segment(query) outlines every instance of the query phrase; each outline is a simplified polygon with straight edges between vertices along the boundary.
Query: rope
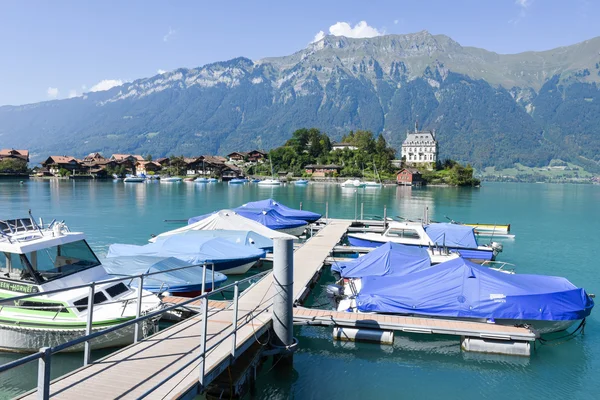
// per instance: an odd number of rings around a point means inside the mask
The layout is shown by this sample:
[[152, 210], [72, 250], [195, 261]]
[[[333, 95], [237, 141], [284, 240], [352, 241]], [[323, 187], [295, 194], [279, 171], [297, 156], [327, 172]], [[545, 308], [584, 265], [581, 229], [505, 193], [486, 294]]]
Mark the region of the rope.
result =
[[580, 335], [584, 335], [584, 330], [586, 323], [586, 319], [584, 318], [579, 325], [575, 330], [562, 336], [555, 338], [550, 339], [538, 338], [537, 341], [539, 341], [541, 345], [551, 346], [555, 346], [566, 343], [571, 340]]

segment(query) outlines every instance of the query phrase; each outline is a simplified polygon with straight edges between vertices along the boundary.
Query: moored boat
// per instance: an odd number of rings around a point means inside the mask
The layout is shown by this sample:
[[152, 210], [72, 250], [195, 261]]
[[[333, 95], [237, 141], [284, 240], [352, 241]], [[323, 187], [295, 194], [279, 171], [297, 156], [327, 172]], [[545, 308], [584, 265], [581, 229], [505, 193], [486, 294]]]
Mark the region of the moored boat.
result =
[[289, 218], [280, 214], [273, 208], [255, 209], [244, 207], [240, 207], [234, 210], [240, 215], [257, 222], [267, 227], [276, 231], [289, 234], [295, 236], [299, 236], [303, 234], [307, 226], [307, 222], [303, 220]]
[[194, 180], [195, 183], [208, 183], [208, 179], [204, 177], [199, 177]]
[[161, 177], [160, 180], [161, 183], [177, 183], [182, 181], [182, 178], [178, 177]]
[[144, 177], [129, 175], [123, 179], [123, 182], [128, 183], [141, 183], [145, 181], [145, 179]]
[[309, 181], [304, 179], [300, 179], [295, 181], [294, 180], [294, 184], [299, 186], [308, 185]]
[[[130, 287], [122, 282], [104, 282], [111, 278], [87, 243], [83, 233], [71, 232], [64, 224], [55, 222], [47, 226], [38, 225], [30, 217], [15, 220], [0, 221], [0, 274], [0, 301], [4, 302], [12, 297], [27, 294], [37, 294], [32, 297], [2, 305], [0, 309], [0, 349], [15, 352], [36, 352], [42, 347], [58, 345], [85, 335], [86, 329], [89, 288], [70, 289], [86, 282], [96, 282], [92, 327], [93, 333], [135, 318], [138, 289]], [[91, 341], [93, 349], [122, 346], [133, 342], [133, 326], [100, 337]], [[147, 313], [158, 309], [162, 306], [159, 298], [146, 291], [143, 295], [142, 313]], [[143, 323], [143, 334], [151, 334], [156, 326], [156, 320]], [[66, 349], [66, 351], [81, 351], [84, 343]], [[48, 294], [44, 292], [62, 289], [65, 291]]]
[[246, 183], [248, 181], [245, 179], [241, 179], [235, 178], [228, 181], [228, 184], [233, 185], [237, 185]]
[[343, 188], [361, 188], [365, 187], [365, 183], [357, 179], [349, 179], [339, 185]]
[[281, 215], [288, 218], [304, 220], [309, 223], [315, 222], [321, 218], [321, 214], [305, 210], [300, 210], [289, 207], [271, 198], [268, 199], [245, 203], [238, 208], [243, 209], [274, 209]]
[[281, 184], [282, 183], [278, 180], [274, 179], [264, 179], [266, 180], [259, 181], [258, 184], [260, 186], [280, 186]]

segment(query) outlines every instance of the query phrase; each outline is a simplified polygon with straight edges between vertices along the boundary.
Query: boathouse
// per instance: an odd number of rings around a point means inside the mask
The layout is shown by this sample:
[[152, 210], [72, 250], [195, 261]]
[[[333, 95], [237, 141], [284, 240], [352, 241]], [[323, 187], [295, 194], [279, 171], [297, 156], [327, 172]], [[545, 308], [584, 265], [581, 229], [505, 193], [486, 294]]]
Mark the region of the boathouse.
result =
[[423, 185], [424, 181], [421, 174], [419, 170], [412, 168], [405, 168], [396, 173], [397, 178], [396, 180], [398, 185], [405, 185], [409, 186], [414, 185]]
[[323, 165], [309, 164], [304, 167], [306, 174], [310, 174], [314, 177], [321, 177], [330, 176], [341, 171], [342, 167], [337, 165], [332, 164], [328, 165]]

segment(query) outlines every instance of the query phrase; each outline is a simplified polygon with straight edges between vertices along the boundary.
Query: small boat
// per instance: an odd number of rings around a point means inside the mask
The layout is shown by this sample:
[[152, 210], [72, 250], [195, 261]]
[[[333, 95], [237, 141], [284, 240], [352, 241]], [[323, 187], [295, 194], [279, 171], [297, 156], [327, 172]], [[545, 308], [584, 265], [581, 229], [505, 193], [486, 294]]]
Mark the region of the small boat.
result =
[[274, 179], [264, 179], [266, 180], [259, 181], [258, 184], [260, 186], [280, 186], [281, 184], [282, 183], [278, 180]]
[[456, 252], [466, 259], [480, 262], [494, 260], [504, 247], [499, 243], [493, 242], [488, 245], [479, 245], [475, 236], [474, 229], [463, 225], [444, 223], [433, 223], [426, 225], [416, 222], [402, 222], [392, 221], [383, 234], [375, 233], [347, 233], [348, 242], [353, 246], [377, 247], [386, 242], [391, 242], [414, 246], [446, 249], [450, 252]]
[[144, 177], [129, 175], [123, 179], [123, 182], [128, 183], [141, 183], [145, 181], [145, 179]]
[[300, 186], [306, 185], [310, 182], [309, 181], [304, 179], [301, 179], [294, 181], [294, 184]]
[[361, 188], [365, 187], [365, 183], [357, 179], [349, 179], [342, 183], [341, 182], [341, 187], [344, 188]]
[[331, 287], [327, 292], [339, 300], [338, 310], [354, 312], [394, 314], [493, 323], [500, 325], [519, 326], [528, 325], [541, 334], [562, 331], [589, 316], [594, 305], [593, 299], [584, 289], [578, 288], [566, 279], [561, 277], [534, 275], [508, 274], [481, 266], [460, 258], [456, 258], [433, 267], [399, 276], [369, 276], [361, 279], [360, 288], [346, 296], [340, 287]]
[[[75, 289], [69, 289], [87, 282], [96, 282], [94, 301], [92, 331], [96, 332], [136, 318], [136, 301], [139, 289], [130, 287], [124, 282], [102, 282], [111, 279], [88, 244], [83, 233], [70, 231], [66, 225], [54, 221], [48, 225], [38, 224], [30, 217], [0, 221], [0, 255], [6, 262], [0, 262], [0, 298], [6, 300], [11, 297], [32, 293], [39, 293], [39, 295], [15, 302], [5, 303], [0, 307], [0, 350], [15, 352], [37, 352], [41, 347], [54, 346], [70, 341], [85, 335], [88, 316], [87, 304], [89, 291], [87, 287]], [[133, 343], [134, 326], [130, 326], [91, 341], [93, 349], [124, 346]], [[151, 293], [143, 291], [142, 313], [148, 313], [160, 309], [162, 304], [159, 298]], [[148, 320], [142, 324], [144, 336], [153, 333], [158, 320]], [[65, 349], [65, 351], [83, 351], [84, 343]], [[44, 292], [59, 289], [66, 289], [60, 292], [48, 294]]]
[[209, 180], [207, 178], [203, 177], [199, 177], [194, 180], [195, 183], [208, 183]]
[[372, 181], [368, 181], [363, 183], [366, 188], [381, 188], [382, 186], [382, 184], [377, 182]]
[[252, 179], [251, 182], [254, 183], [258, 183], [262, 181], [259, 179]]
[[217, 183], [218, 181], [218, 179], [216, 178], [208, 178], [208, 183]]
[[246, 183], [248, 181], [245, 179], [241, 179], [235, 178], [230, 180], [229, 180], [228, 184], [233, 185], [237, 185]]
[[247, 272], [259, 259], [264, 257], [265, 251], [254, 247], [235, 243], [218, 237], [199, 237], [189, 234], [176, 234], [156, 237], [156, 241], [145, 245], [112, 244], [109, 248], [107, 258], [130, 256], [138, 256], [175, 257], [191, 265], [207, 263], [214, 263], [216, 271], [226, 274], [242, 274]]
[[160, 182], [163, 183], [177, 183], [182, 181], [182, 178], [178, 177], [161, 177]]
[[118, 180], [122, 179], [122, 177], [116, 174], [112, 174], [112, 176], [114, 180]]
[[195, 180], [195, 179], [191, 177], [187, 177], [182, 180], [185, 182], [194, 182]]
[[[202, 280], [203, 270], [202, 266], [191, 267], [188, 263], [173, 257], [158, 257], [141, 255], [107, 258], [102, 261], [102, 265], [110, 275], [116, 277], [131, 276], [149, 273], [159, 272], [163, 273], [148, 276], [144, 278], [143, 289], [152, 293], [159, 294], [167, 292], [175, 296], [192, 297], [199, 296], [202, 292]], [[211, 291], [219, 287], [227, 280], [227, 276], [215, 270], [214, 277], [211, 268], [207, 266], [206, 273], [205, 291]], [[130, 286], [138, 287], [139, 281], [135, 278]]]
[[201, 238], [222, 238], [236, 244], [250, 246], [269, 252], [273, 252], [273, 240], [261, 235], [253, 231], [245, 230], [225, 230], [221, 229], [213, 230], [185, 230], [181, 228], [181, 230], [168, 231], [150, 239], [149, 242], [155, 242], [158, 237], [162, 237], [174, 234], [185, 235]]
[[244, 208], [251, 209], [274, 209], [281, 215], [288, 218], [294, 219], [298, 219], [303, 220], [309, 223], [315, 222], [321, 218], [321, 214], [305, 210], [300, 210], [288, 207], [278, 202], [271, 198], [268, 199], [246, 203], [239, 207], [240, 209]]
[[244, 217], [260, 223], [265, 226], [276, 231], [286, 233], [295, 236], [299, 236], [303, 234], [307, 226], [307, 222], [299, 219], [292, 219], [279, 214], [274, 208], [258, 209], [253, 209], [244, 207], [240, 207], [234, 210], [240, 215]]

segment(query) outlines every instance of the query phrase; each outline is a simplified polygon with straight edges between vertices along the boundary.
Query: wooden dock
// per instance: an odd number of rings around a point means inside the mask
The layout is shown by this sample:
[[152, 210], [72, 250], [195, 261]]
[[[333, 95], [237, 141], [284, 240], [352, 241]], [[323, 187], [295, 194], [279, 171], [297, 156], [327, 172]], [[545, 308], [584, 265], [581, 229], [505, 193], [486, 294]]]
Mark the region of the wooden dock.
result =
[[[170, 327], [138, 343], [122, 349], [97, 362], [76, 370], [53, 381], [50, 388], [51, 397], [63, 399], [110, 398], [128, 399], [140, 397], [162, 382], [166, 381], [149, 394], [147, 398], [193, 398], [197, 395], [199, 386], [198, 360], [182, 368], [200, 354], [202, 315], [198, 315]], [[238, 326], [245, 325], [238, 330], [236, 345], [238, 355], [254, 344], [271, 326], [271, 307], [274, 294], [272, 272], [241, 294], [239, 300]], [[322, 268], [325, 259], [345, 233], [349, 225], [348, 221], [332, 221], [294, 252], [294, 299], [300, 300], [308, 293], [309, 287]], [[233, 309], [226, 302], [210, 301], [207, 325], [207, 347], [217, 346], [206, 354], [204, 383], [206, 386], [231, 364], [232, 337], [227, 337], [233, 330]], [[22, 398], [37, 399], [37, 392], [33, 390]]]

